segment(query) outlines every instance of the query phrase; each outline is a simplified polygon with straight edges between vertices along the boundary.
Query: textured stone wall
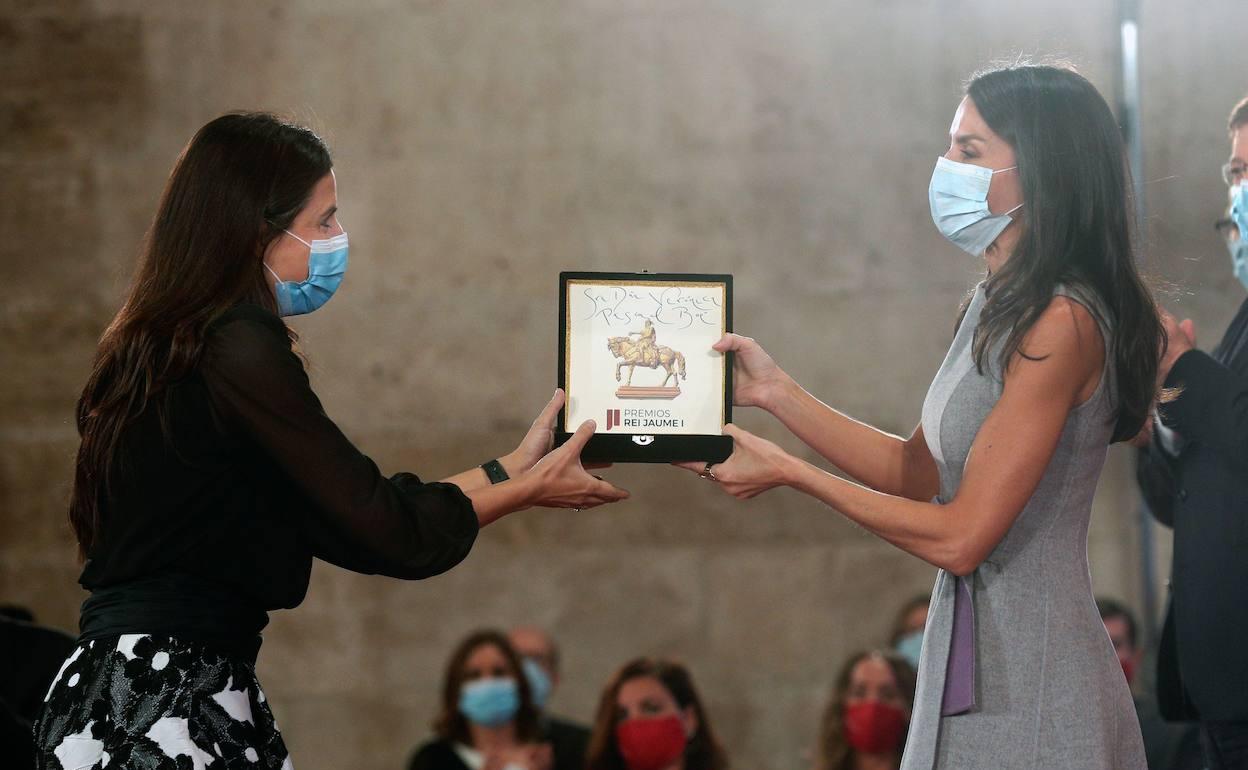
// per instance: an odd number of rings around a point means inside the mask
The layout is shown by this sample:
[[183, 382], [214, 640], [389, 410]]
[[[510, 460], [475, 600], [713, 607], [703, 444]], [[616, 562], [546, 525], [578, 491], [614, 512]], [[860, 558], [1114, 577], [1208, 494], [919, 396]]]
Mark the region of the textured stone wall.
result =
[[[46, 622], [72, 629], [82, 595], [64, 511], [76, 438], [70, 415], [97, 337], [119, 302], [140, 240], [175, 155], [200, 125], [228, 108], [283, 110], [321, 130], [335, 147], [343, 222], [352, 235], [353, 267], [338, 298], [297, 325], [327, 410], [385, 468], [441, 476], [507, 451], [554, 387], [556, 273], [562, 269], [729, 271], [737, 275], [737, 328], [760, 339], [812, 391], [853, 415], [907, 433], [948, 343], [957, 302], [976, 280], [978, 265], [942, 241], [927, 215], [926, 186], [966, 75], [996, 56], [1067, 54], [1108, 94], [1113, 94], [1117, 45], [1113, 2], [1063, 0], [1017, 7], [978, 2], [675, 2], [266, 1], [221, 3], [9, 0], [0, 14], [0, 599], [30, 604]], [[585, 513], [530, 511], [489, 528], [468, 560], [448, 575], [413, 585], [318, 567], [305, 606], [273, 617], [259, 668], [300, 768], [396, 767], [427, 731], [443, 663], [453, 643], [472, 627], [528, 622], [550, 627], [566, 647], [566, 681], [555, 708], [588, 719], [600, 686], [615, 666], [637, 653], [675, 654], [690, 662], [738, 768], [802, 768], [831, 678], [848, 652], [883, 641], [897, 603], [930, 585], [935, 570], [852, 527], [833, 512], [784, 490], [741, 505], [671, 468], [616, 468], [633, 501]], [[1224, 201], [1216, 173], [1228, 149], [1222, 124], [1231, 104], [1248, 89], [1248, 54], [1230, 17], [1237, 2], [1145, 3], [1142, 29], [1149, 270], [1183, 287], [1173, 301], [1213, 342], [1242, 296], [1210, 224]], [[1127, 453], [1112, 452], [1090, 534], [1090, 561], [1097, 590], [1140, 603], [1134, 492]], [[799, 451], [801, 447], [759, 414], [742, 413], [740, 423]], [[1157, 560], [1164, 578], [1168, 548], [1163, 533]]]

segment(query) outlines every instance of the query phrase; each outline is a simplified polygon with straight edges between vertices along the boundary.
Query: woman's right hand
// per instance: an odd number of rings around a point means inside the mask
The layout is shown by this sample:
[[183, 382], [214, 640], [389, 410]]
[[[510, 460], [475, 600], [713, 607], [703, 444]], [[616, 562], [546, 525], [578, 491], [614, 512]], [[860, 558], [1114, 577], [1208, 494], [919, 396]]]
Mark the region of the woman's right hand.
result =
[[720, 353], [732, 352], [734, 356], [734, 406], [755, 406], [770, 411], [780, 389], [788, 378], [768, 353], [752, 338], [728, 333], [712, 347]]
[[593, 420], [583, 423], [565, 444], [546, 455], [522, 478], [532, 485], [529, 504], [542, 507], [586, 509], [627, 499], [630, 493], [588, 473], [582, 464], [580, 454], [597, 427]]

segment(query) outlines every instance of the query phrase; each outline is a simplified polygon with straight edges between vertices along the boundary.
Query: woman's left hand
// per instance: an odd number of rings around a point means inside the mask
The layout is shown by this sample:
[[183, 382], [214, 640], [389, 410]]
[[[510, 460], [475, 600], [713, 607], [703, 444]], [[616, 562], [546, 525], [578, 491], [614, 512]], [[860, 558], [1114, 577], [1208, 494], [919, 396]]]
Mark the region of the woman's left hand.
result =
[[749, 499], [778, 486], [786, 485], [791, 477], [792, 470], [798, 461], [779, 446], [728, 423], [723, 432], [734, 439], [734, 451], [726, 462], [714, 465], [698, 462], [677, 463], [677, 465], [710, 480], [716, 481], [727, 492], [740, 499]]
[[554, 395], [535, 420], [517, 448], [511, 454], [499, 459], [510, 477], [515, 478], [530, 470], [539, 461], [552, 450], [554, 443], [554, 430], [557, 417], [565, 402], [565, 392], [561, 389], [557, 389]]

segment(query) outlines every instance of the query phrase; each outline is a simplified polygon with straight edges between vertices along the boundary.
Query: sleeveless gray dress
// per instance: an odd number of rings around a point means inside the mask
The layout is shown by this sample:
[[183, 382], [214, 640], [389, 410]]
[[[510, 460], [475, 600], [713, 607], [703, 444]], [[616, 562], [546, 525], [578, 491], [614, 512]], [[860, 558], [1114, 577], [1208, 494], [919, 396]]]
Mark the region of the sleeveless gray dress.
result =
[[[941, 569], [937, 575], [920, 658], [918, 689], [901, 770], [1011, 770], [1016, 769], [1143, 770], [1146, 766], [1140, 729], [1127, 684], [1094, 603], [1087, 557], [1087, 534], [1093, 496], [1111, 438], [1114, 389], [1108, 364], [1093, 397], [1070, 412], [1058, 445], [1037, 489], [1004, 538], [975, 572], [961, 579]], [[956, 493], [974, 437], [1003, 392], [996, 351], [990, 351], [983, 375], [977, 371], [970, 348], [986, 295], [981, 283], [925, 400], [921, 419], [927, 442], [940, 473], [940, 502], [950, 501]], [[1091, 308], [1099, 307], [1096, 299], [1064, 287], [1056, 290]]]

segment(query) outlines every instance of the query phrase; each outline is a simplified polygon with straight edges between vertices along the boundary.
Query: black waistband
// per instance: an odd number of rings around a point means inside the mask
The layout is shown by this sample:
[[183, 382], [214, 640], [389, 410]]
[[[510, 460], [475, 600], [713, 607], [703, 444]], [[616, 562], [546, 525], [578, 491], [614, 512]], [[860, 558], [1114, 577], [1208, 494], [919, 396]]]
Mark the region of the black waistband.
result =
[[165, 635], [203, 644], [219, 652], [254, 664], [261, 644], [260, 632], [268, 622], [267, 613], [237, 592], [204, 579], [182, 574], [166, 574], [142, 579], [104, 588], [95, 588], [82, 605], [80, 621], [80, 641], [133, 633]]

